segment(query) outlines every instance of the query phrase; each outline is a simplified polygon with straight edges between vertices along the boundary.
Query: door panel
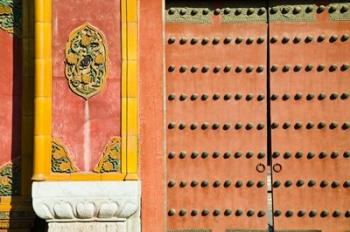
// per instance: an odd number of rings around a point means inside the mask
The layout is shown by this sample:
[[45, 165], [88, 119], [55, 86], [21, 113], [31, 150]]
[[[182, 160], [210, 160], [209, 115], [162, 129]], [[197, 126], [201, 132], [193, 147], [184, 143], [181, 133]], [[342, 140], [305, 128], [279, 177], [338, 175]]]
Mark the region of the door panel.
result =
[[[256, 12], [248, 15], [248, 6], [231, 6], [226, 2], [216, 1], [212, 4], [201, 1], [200, 5], [187, 0], [185, 4], [177, 1], [169, 1], [166, 8], [166, 80], [167, 167], [167, 193], [168, 227], [169, 231], [184, 231], [209, 230], [213, 232], [232, 231], [248, 229], [267, 229], [266, 148], [266, 62], [266, 43], [267, 35], [266, 12], [262, 15], [257, 13], [264, 4], [256, 4], [250, 11]], [[239, 8], [243, 15], [240, 19], [244, 21], [236, 22], [232, 14]]]
[[[349, 156], [350, 146], [349, 126], [350, 116], [350, 101], [348, 97], [350, 82], [348, 64], [350, 60], [350, 43], [347, 38], [350, 31], [350, 22], [345, 20], [335, 21], [332, 7], [328, 6], [324, 9], [313, 4], [311, 20], [295, 22], [274, 20], [270, 22], [270, 60], [271, 66], [270, 77], [271, 99], [271, 141], [273, 161], [273, 187], [274, 225], [276, 230], [297, 229], [318, 229], [324, 232], [337, 232], [350, 230], [350, 191], [349, 184], [350, 176], [349, 172], [350, 164]], [[291, 13], [297, 9], [306, 9], [301, 5], [283, 5], [282, 11], [287, 7]], [[336, 6], [338, 17], [346, 14], [341, 12], [342, 6]], [[273, 7], [280, 7], [277, 1]]]

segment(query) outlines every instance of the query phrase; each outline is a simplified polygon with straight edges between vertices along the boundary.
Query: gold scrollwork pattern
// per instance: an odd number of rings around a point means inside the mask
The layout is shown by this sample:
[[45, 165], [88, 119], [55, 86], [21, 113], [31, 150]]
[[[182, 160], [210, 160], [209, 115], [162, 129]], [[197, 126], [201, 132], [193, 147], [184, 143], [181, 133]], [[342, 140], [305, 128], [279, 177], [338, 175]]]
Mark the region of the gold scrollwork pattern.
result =
[[98, 163], [94, 169], [93, 170], [94, 172], [101, 173], [120, 172], [120, 166], [121, 146], [121, 138], [119, 137], [113, 137], [110, 141], [105, 147], [101, 157]]
[[15, 195], [18, 193], [19, 189], [19, 175], [20, 171], [18, 165], [18, 160], [16, 160], [12, 162], [9, 162], [0, 167], [0, 196], [8, 196]]
[[102, 88], [106, 81], [106, 75], [107, 69], [106, 64], [107, 56], [107, 52], [105, 40], [103, 33], [93, 26], [87, 23], [77, 28], [70, 34], [69, 39], [66, 45], [65, 56], [65, 75], [68, 80], [69, 86], [73, 92], [82, 97], [87, 99], [97, 94]]
[[51, 167], [51, 171], [55, 173], [73, 173], [78, 171], [78, 169], [74, 164], [69, 156], [69, 154], [63, 145], [56, 141], [52, 141], [52, 152]]
[[22, 18], [21, 10], [21, 6], [19, 1], [17, 0], [0, 0], [0, 28], [10, 33], [14, 33], [18, 34], [18, 30], [20, 30], [21, 26], [21, 16]]

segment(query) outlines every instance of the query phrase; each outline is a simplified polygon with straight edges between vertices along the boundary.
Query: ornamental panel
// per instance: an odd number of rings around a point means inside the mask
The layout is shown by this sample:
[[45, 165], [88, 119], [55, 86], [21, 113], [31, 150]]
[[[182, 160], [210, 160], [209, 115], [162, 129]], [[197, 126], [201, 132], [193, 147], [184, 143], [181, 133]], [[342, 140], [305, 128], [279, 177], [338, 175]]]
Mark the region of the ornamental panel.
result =
[[65, 73], [68, 80], [69, 86], [73, 92], [86, 99], [98, 93], [101, 89], [106, 81], [106, 67], [107, 51], [104, 36], [97, 28], [87, 23], [79, 27], [72, 32], [69, 37], [69, 40], [66, 45], [66, 49], [65, 53], [66, 57], [66, 62]]
[[[51, 160], [51, 174], [70, 174], [65, 178], [78, 175], [83, 172], [98, 178], [99, 174], [107, 172], [122, 176], [120, 142], [126, 142], [126, 138], [121, 139], [122, 127], [121, 113], [122, 109], [127, 110], [127, 106], [122, 105], [122, 76], [127, 79], [126, 70], [122, 73], [122, 63], [121, 16], [121, 0], [99, 1], [90, 2], [87, 8], [77, 14], [77, 9], [81, 9], [81, 1], [62, 1], [54, 0], [52, 4], [52, 21], [55, 26], [51, 28], [53, 32], [52, 45], [52, 76], [44, 77], [52, 80], [52, 133], [49, 135], [53, 137]], [[105, 9], [113, 9], [107, 13]], [[115, 22], [113, 26], [109, 26], [111, 22]], [[127, 132], [123, 136], [128, 136]]]
[[16, 35], [20, 35], [21, 33], [20, 32], [22, 27], [21, 22], [22, 24], [22, 10], [21, 1], [17, 0], [0, 0], [0, 28], [10, 33], [15, 33]]

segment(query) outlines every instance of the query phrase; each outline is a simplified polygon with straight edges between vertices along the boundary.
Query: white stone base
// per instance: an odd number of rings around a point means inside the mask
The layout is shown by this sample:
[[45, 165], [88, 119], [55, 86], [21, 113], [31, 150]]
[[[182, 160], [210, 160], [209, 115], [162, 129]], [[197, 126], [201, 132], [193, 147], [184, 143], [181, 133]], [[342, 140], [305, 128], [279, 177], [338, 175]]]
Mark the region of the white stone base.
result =
[[126, 222], [115, 223], [111, 222], [49, 222], [49, 228], [48, 232], [65, 232], [69, 231], [80, 232], [86, 232], [90, 231], [97, 232], [127, 232]]
[[85, 231], [108, 232], [140, 232], [140, 182], [134, 181], [75, 181], [45, 182], [34, 182], [32, 186], [33, 207], [36, 214], [41, 218], [46, 220], [49, 224], [49, 232], [81, 232]]

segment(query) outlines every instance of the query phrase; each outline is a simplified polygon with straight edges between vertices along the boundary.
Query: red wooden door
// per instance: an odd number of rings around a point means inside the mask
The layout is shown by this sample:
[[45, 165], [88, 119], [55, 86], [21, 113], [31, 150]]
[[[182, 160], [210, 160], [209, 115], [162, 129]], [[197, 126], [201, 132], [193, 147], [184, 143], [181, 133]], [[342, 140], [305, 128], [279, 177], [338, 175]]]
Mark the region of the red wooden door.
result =
[[[350, 43], [349, 39], [350, 27], [348, 8], [349, 3], [320, 6], [314, 4], [292, 5], [279, 5], [278, 1], [269, 9], [270, 15], [270, 70], [271, 104], [273, 173], [274, 185], [273, 183], [274, 229], [279, 230], [293, 229], [297, 230], [316, 229], [323, 232], [342, 232], [350, 230], [350, 162], [349, 158], [350, 146], [350, 101], [349, 97], [350, 85], [349, 65], [350, 61]], [[281, 20], [281, 16], [285, 16], [285, 20]]]
[[168, 231], [186, 232], [193, 231], [231, 232], [246, 231], [267, 231], [269, 225], [277, 231], [309, 231], [342, 232], [350, 230], [350, 178], [349, 171], [350, 143], [349, 82], [350, 44], [350, 7], [349, 3], [322, 5], [315, 3], [296, 3], [292, 1], [274, 1], [272, 5], [267, 1], [203, 1], [167, 1], [165, 30], [166, 90], [167, 209]]
[[[266, 12], [262, 5], [254, 5], [252, 17], [256, 19], [248, 23], [241, 23], [248, 18], [248, 8], [231, 8], [220, 1], [215, 4], [187, 4], [186, 6], [173, 2], [166, 7], [166, 58], [167, 72], [166, 76], [167, 147], [168, 228], [172, 231], [186, 231], [186, 229], [200, 229], [216, 232], [234, 229], [267, 229], [266, 154], [266, 63], [267, 37]], [[242, 14], [241, 21], [235, 21], [235, 15], [239, 10]]]

